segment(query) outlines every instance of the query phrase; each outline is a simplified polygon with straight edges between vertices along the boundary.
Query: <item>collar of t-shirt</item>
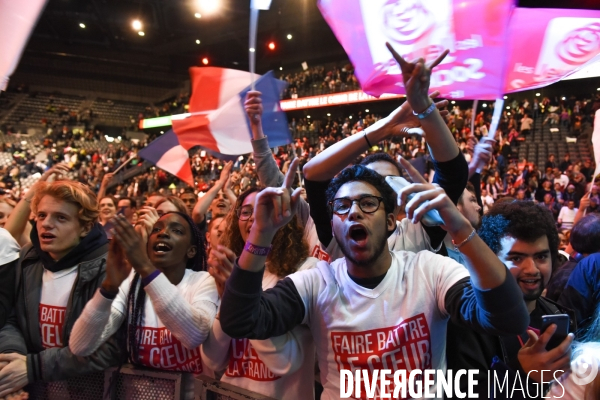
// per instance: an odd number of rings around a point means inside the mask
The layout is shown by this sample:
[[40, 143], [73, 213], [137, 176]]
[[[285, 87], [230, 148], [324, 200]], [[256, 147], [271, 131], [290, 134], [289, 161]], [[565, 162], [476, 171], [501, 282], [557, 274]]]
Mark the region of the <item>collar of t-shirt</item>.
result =
[[357, 284], [365, 288], [370, 289], [374, 289], [382, 282], [385, 277], [387, 273], [387, 272], [382, 275], [374, 277], [364, 278], [355, 277], [353, 276], [348, 272], [348, 276]]

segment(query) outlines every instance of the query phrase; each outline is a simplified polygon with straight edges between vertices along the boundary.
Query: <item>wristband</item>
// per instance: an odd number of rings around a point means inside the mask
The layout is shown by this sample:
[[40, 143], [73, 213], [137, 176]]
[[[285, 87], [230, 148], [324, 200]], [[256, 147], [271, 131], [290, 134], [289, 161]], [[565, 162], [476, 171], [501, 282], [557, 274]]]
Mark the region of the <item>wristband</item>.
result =
[[262, 256], [266, 257], [270, 252], [272, 248], [272, 246], [266, 247], [261, 247], [253, 244], [247, 241], [244, 247], [244, 251], [246, 251], [254, 255], [258, 256]]
[[371, 149], [373, 147], [367, 137], [367, 135], [366, 130], [363, 136], [366, 142], [367, 142], [368, 148], [369, 149]]
[[418, 113], [413, 110], [413, 114], [419, 118], [420, 119], [424, 119], [430, 115], [436, 108], [436, 106], [434, 102], [432, 102], [430, 106], [426, 108], [423, 112], [419, 113]]
[[473, 238], [476, 234], [476, 230], [474, 228], [467, 238], [460, 243], [458, 244], [457, 245], [453, 239], [452, 242], [455, 251], [459, 251], [460, 247], [461, 247], [473, 239]]

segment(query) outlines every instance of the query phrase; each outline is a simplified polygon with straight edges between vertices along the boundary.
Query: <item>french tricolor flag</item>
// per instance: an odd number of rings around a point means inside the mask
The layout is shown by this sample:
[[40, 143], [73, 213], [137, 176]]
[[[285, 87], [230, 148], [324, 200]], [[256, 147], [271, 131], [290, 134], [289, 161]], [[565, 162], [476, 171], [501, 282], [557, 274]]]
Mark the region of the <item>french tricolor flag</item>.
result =
[[[154, 163], [159, 167], [177, 176], [188, 183], [193, 182], [189, 165], [183, 166], [183, 160], [175, 160], [173, 156], [181, 157], [185, 155], [185, 162], [189, 161], [187, 151], [196, 146], [200, 146], [215, 156], [229, 159], [252, 152], [250, 125], [243, 106], [247, 93], [250, 89], [250, 73], [241, 71], [212, 67], [200, 68], [195, 67], [190, 69], [193, 90], [189, 105], [189, 113], [178, 116], [172, 116], [172, 129], [163, 136], [169, 136], [169, 140], [159, 141], [162, 137], [156, 140], [140, 152], [140, 156]], [[288, 144], [292, 141], [285, 114], [279, 106], [280, 95], [286, 87], [286, 83], [276, 79], [271, 71], [256, 80], [254, 88], [262, 93], [263, 109], [262, 125], [272, 147]], [[181, 178], [188, 176], [188, 170], [190, 175], [189, 180]]]

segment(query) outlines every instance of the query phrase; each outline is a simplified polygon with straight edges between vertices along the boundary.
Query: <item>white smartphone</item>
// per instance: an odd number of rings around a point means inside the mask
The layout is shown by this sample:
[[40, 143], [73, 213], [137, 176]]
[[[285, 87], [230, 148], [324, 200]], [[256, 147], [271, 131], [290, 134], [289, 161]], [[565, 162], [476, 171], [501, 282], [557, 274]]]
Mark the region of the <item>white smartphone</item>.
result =
[[[437, 226], [445, 224], [438, 211], [434, 209], [427, 212], [421, 219], [421, 223], [427, 226]], [[386, 181], [392, 188], [397, 193], [402, 189], [407, 186], [412, 184], [403, 178], [398, 176], [387, 176], [385, 179]], [[408, 201], [410, 201], [415, 194], [408, 195]]]

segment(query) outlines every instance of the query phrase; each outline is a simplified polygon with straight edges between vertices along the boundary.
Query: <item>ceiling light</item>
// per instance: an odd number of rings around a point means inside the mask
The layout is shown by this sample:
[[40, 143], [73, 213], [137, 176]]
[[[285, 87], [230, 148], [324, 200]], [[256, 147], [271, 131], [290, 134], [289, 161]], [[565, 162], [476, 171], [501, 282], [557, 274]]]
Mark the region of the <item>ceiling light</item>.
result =
[[201, 18], [201, 14], [200, 13], [196, 13], [194, 14], [195, 18], [199, 18], [197, 19]]
[[292, 38], [292, 34], [288, 34], [287, 37], [288, 40], [291, 40]]
[[369, 109], [366, 109], [365, 112], [369, 112]]
[[306, 117], [310, 119], [312, 117], [310, 115], [306, 115], [308, 116]]
[[141, 21], [136, 19], [132, 21], [132, 28], [135, 30], [140, 31], [142, 29], [142, 25]]
[[197, 38], [195, 42], [197, 43], [195, 44], [199, 44], [202, 42], [198, 39]]
[[507, 106], [506, 109], [510, 110], [510, 106]]
[[453, 100], [452, 99], [451, 104], [455, 104], [455, 101]]
[[255, 52], [255, 48], [249, 48], [250, 53], [251, 52]]
[[143, 31], [139, 31], [138, 34], [140, 36], [145, 36], [145, 33]]
[[565, 100], [566, 100], [566, 97], [563, 97], [560, 99]]
[[328, 118], [330, 116], [332, 115], [329, 113], [327, 113]]
[[208, 14], [214, 12], [218, 10], [220, 6], [220, 0], [197, 0], [198, 7], [199, 7], [201, 11]]
[[281, 67], [279, 67], [279, 70], [282, 71], [284, 69]]
[[79, 27], [83, 29], [87, 28], [85, 27], [87, 26], [83, 23], [79, 23]]
[[270, 42], [268, 46], [270, 50], [274, 50], [275, 48], [275, 44], [274, 42]]
[[205, 65], [208, 65], [209, 62], [208, 57], [207, 59], [206, 57], [202, 59], [202, 63]]
[[486, 108], [487, 106], [486, 102], [485, 104], [484, 102], [482, 105], [483, 108]]
[[352, 119], [352, 116], [349, 116], [349, 119]]
[[503, 96], [504, 101], [505, 100], [508, 99], [508, 96], [504, 95], [506, 96]]
[[541, 94], [540, 93], [536, 93], [536, 97], [539, 97]]

